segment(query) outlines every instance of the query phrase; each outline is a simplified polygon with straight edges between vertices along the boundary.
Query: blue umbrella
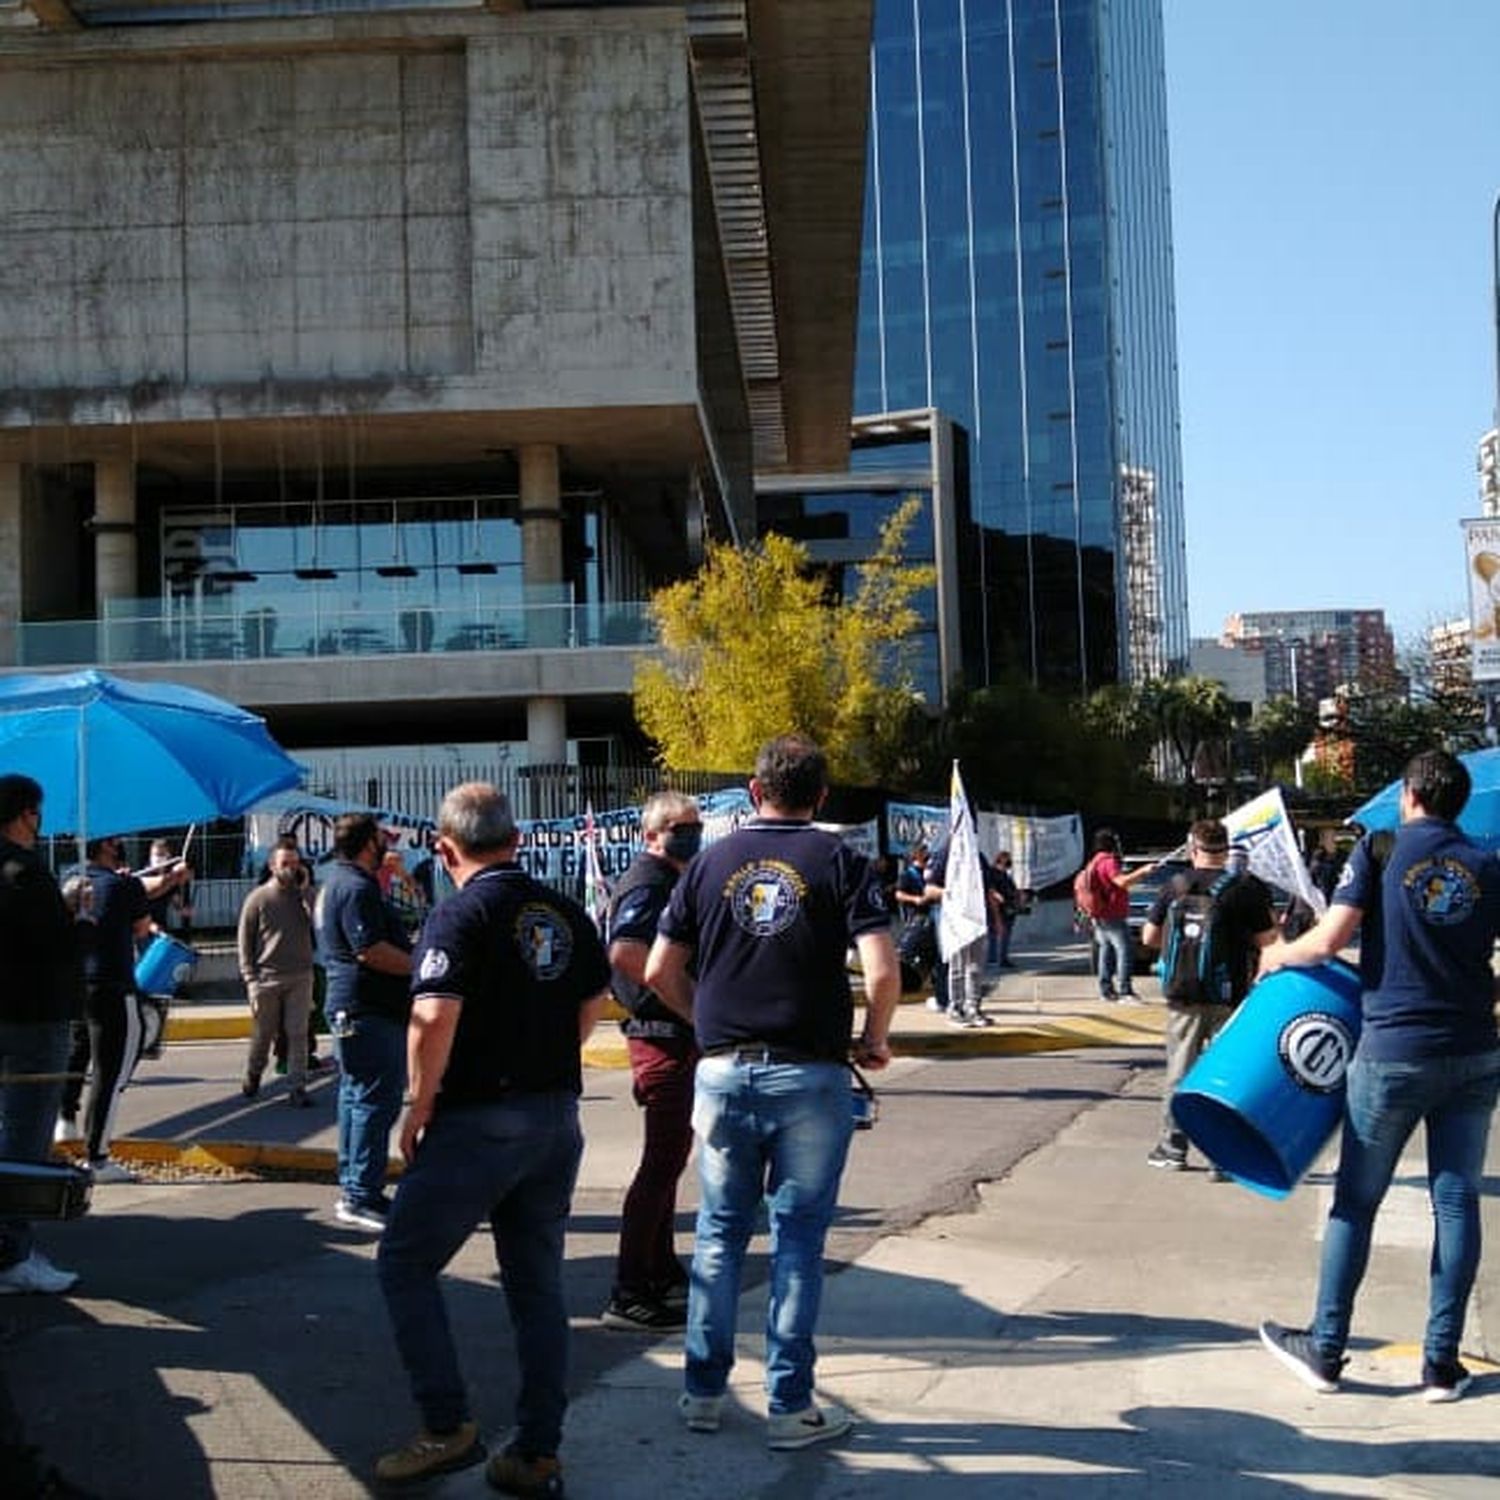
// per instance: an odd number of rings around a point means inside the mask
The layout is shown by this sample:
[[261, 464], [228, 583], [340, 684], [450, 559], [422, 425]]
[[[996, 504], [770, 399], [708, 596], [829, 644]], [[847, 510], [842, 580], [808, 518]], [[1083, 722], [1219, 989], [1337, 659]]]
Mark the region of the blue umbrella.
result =
[[[1500, 748], [1487, 748], [1463, 754], [1459, 757], [1470, 773], [1472, 784], [1471, 796], [1458, 820], [1459, 827], [1478, 843], [1490, 849], [1500, 848]], [[1399, 823], [1399, 801], [1402, 782], [1399, 778], [1350, 814], [1350, 820], [1370, 830], [1394, 829]]]
[[300, 783], [303, 769], [274, 742], [261, 718], [212, 695], [171, 683], [122, 680], [93, 669], [61, 675], [20, 675], [0, 678], [0, 773], [24, 773], [43, 785], [48, 830], [70, 832], [83, 837], [179, 825], [237, 813], [264, 796]]

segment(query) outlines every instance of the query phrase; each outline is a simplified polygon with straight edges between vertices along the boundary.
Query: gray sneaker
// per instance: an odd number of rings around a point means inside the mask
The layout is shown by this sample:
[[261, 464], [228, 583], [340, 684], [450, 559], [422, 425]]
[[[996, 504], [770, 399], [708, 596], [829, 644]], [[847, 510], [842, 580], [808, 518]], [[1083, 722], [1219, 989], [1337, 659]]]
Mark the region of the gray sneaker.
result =
[[1186, 1148], [1178, 1146], [1167, 1140], [1158, 1142], [1146, 1158], [1148, 1166], [1171, 1171], [1183, 1171], [1186, 1166]]
[[768, 1419], [768, 1444], [771, 1449], [779, 1451], [796, 1450], [835, 1439], [849, 1432], [854, 1424], [852, 1416], [842, 1408], [831, 1403], [821, 1408], [815, 1403], [799, 1412], [770, 1415]]
[[700, 1433], [716, 1433], [720, 1429], [724, 1395], [696, 1396], [684, 1392], [679, 1396], [678, 1407], [688, 1429]]

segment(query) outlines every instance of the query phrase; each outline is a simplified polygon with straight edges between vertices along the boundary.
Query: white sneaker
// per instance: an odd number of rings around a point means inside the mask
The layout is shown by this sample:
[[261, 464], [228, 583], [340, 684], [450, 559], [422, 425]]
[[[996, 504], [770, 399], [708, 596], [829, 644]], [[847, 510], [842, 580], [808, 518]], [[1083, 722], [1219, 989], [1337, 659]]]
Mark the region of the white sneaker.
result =
[[33, 1250], [26, 1259], [0, 1272], [0, 1294], [61, 1294], [71, 1289], [79, 1279], [76, 1273], [67, 1272], [53, 1265], [39, 1251]]
[[925, 1006], [928, 1011], [935, 1013], [942, 1013], [946, 1007], [941, 1005], [935, 995], [931, 995], [926, 998]]
[[689, 1430], [701, 1433], [716, 1433], [720, 1427], [724, 1396], [697, 1397], [685, 1392], [679, 1396], [678, 1407]]
[[382, 1234], [386, 1226], [386, 1214], [381, 1210], [371, 1206], [352, 1203], [342, 1196], [335, 1203], [334, 1214], [336, 1221], [347, 1226], [361, 1229], [378, 1234]]
[[63, 1115], [59, 1115], [54, 1128], [53, 1141], [59, 1144], [81, 1140], [81, 1131], [76, 1118]]
[[768, 1444], [771, 1449], [781, 1451], [800, 1449], [837, 1438], [847, 1433], [855, 1425], [852, 1416], [840, 1406], [830, 1404], [821, 1408], [815, 1403], [801, 1411], [768, 1416]]
[[90, 1170], [95, 1184], [115, 1184], [132, 1183], [137, 1181], [136, 1175], [121, 1163], [111, 1158], [107, 1157], [90, 1163]]

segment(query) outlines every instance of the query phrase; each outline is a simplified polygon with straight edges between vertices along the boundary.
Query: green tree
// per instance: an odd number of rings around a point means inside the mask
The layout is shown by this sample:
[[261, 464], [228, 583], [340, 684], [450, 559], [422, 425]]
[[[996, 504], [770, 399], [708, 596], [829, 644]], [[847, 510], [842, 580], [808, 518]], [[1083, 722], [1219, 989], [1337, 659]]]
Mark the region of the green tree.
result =
[[1289, 779], [1290, 768], [1311, 742], [1317, 731], [1317, 715], [1288, 695], [1281, 695], [1264, 701], [1255, 711], [1250, 722], [1250, 745], [1256, 760], [1256, 769], [1262, 784], [1267, 785], [1279, 779]]
[[945, 787], [952, 759], [961, 761], [969, 793], [982, 802], [1033, 806], [1055, 810], [1116, 808], [1142, 813], [1160, 811], [1142, 769], [1152, 734], [1138, 722], [1130, 689], [1105, 688], [1083, 703], [1047, 692], [1018, 675], [979, 691], [954, 693], [944, 719], [929, 726], [914, 763], [910, 784], [937, 796]]
[[905, 541], [920, 502], [910, 498], [885, 523], [874, 556], [862, 564], [852, 597], [834, 601], [802, 545], [773, 533], [749, 548], [713, 543], [696, 575], [657, 592], [649, 605], [663, 651], [641, 664], [635, 682], [635, 714], [669, 768], [730, 771], [746, 769], [765, 740], [787, 731], [808, 734], [825, 749], [833, 777], [856, 784], [880, 781], [896, 767], [911, 739], [910, 720], [922, 710], [907, 659], [911, 636], [920, 622], [913, 600], [934, 582], [933, 569], [904, 562]]
[[1233, 707], [1223, 684], [1211, 678], [1189, 675], [1170, 679], [1158, 679], [1145, 683], [1140, 690], [1142, 711], [1158, 736], [1170, 749], [1178, 765], [1182, 786], [1191, 794], [1196, 787], [1199, 769], [1205, 766], [1220, 775], [1228, 774], [1228, 743], [1233, 726]]

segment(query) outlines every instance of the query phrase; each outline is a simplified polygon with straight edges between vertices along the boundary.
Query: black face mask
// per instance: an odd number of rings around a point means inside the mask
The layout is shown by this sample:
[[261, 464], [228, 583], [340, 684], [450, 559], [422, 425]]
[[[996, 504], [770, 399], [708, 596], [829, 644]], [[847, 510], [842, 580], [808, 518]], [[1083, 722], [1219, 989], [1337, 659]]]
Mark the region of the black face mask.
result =
[[670, 830], [662, 845], [664, 853], [673, 860], [685, 863], [692, 859], [702, 847], [703, 833], [701, 825], [675, 827]]

